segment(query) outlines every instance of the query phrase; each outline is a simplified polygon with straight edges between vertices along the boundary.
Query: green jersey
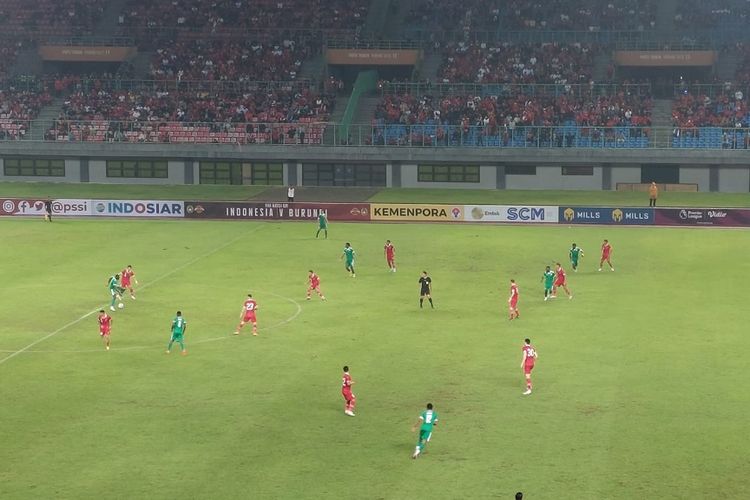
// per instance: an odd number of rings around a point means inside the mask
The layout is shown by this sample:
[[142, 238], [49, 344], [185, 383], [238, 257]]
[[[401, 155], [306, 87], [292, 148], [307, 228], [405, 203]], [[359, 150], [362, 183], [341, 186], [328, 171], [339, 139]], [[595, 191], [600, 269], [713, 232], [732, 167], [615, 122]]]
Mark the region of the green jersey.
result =
[[119, 284], [117, 279], [113, 276], [109, 278], [108, 285], [108, 289], [111, 291], [117, 291], [119, 288]]
[[355, 253], [354, 249], [351, 247], [347, 247], [343, 250], [346, 260], [346, 261], [350, 263], [354, 261], [354, 257]]
[[177, 316], [172, 320], [171, 330], [173, 336], [183, 336], [186, 326], [186, 320], [181, 316]]
[[583, 252], [581, 248], [579, 247], [574, 247], [576, 248], [571, 248], [570, 253], [570, 258], [572, 262], [577, 262], [580, 256]]
[[545, 271], [543, 275], [544, 283], [546, 289], [551, 289], [553, 285], [555, 274], [552, 270], [548, 270], [550, 271]]
[[322, 212], [320, 212], [318, 216], [319, 227], [322, 228], [326, 228], [327, 226], [327, 222], [326, 215]]
[[432, 432], [433, 427], [438, 421], [438, 417], [437, 413], [433, 410], [426, 410], [421, 413], [420, 417], [421, 423], [422, 421], [420, 430], [424, 432]]

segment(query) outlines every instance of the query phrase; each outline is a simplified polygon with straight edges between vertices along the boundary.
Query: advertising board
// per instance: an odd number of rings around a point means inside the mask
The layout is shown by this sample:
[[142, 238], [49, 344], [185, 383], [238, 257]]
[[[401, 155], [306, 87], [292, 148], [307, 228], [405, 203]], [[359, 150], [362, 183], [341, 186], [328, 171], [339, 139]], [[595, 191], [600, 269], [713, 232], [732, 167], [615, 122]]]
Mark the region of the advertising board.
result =
[[326, 214], [327, 219], [333, 221], [370, 221], [370, 205], [366, 203], [314, 203], [234, 202], [217, 202], [189, 201], [185, 204], [185, 216], [189, 218], [206, 219], [272, 220], [316, 220], [321, 212]]
[[699, 226], [750, 227], [750, 210], [746, 209], [686, 208], [681, 209], [665, 208], [656, 209], [655, 224], [660, 225]]
[[463, 205], [410, 204], [390, 204], [374, 203], [370, 205], [371, 209], [371, 219], [375, 221], [403, 221], [422, 222], [426, 221], [433, 222], [437, 221], [452, 222], [464, 221], [464, 209]]
[[91, 200], [91, 215], [98, 216], [123, 217], [160, 217], [179, 218], [184, 217], [184, 202], [180, 201], [135, 200]]
[[559, 218], [559, 207], [555, 206], [522, 206], [500, 205], [464, 205], [464, 217], [467, 222], [500, 222], [523, 223], [557, 223]]
[[625, 225], [650, 225], [654, 224], [654, 209], [648, 208], [636, 208], [632, 207], [616, 208], [588, 207], [559, 207], [559, 222], [570, 224], [602, 224]]
[[[42, 216], [45, 212], [44, 205], [45, 199], [13, 198], [7, 198], [5, 199], [0, 199], [0, 216]], [[62, 216], [86, 216], [91, 215], [91, 201], [83, 199], [52, 199], [52, 211], [53, 215]]]

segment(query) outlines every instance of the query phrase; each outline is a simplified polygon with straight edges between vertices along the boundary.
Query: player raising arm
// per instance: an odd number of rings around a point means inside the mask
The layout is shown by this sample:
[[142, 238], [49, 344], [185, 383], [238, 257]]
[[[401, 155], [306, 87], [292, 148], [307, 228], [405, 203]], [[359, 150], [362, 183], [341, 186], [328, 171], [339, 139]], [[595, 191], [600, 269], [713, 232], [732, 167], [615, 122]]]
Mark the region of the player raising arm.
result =
[[138, 283], [131, 265], [128, 265], [121, 273], [121, 285], [123, 289], [127, 289], [130, 293], [131, 299], [135, 300], [136, 299], [132, 285], [131, 281], [134, 281], [136, 285]]
[[248, 294], [246, 299], [243, 304], [240, 318], [242, 319], [233, 335], [239, 335], [241, 329], [246, 323], [251, 323], [253, 327], [252, 333], [253, 337], [258, 335], [256, 312], [258, 308], [257, 302], [253, 299], [252, 294]]
[[310, 300], [312, 291], [315, 291], [322, 300], [326, 300], [320, 289], [320, 278], [313, 270], [309, 270], [308, 283], [308, 287], [307, 291], [306, 300]]
[[569, 252], [569, 255], [572, 268], [577, 273], [578, 261], [579, 263], [579, 258], [584, 256], [583, 250], [579, 247], [577, 247], [576, 243], [572, 243], [572, 246]]
[[521, 367], [524, 371], [526, 382], [526, 390], [523, 394], [529, 396], [532, 392], [531, 371], [533, 370], [538, 355], [534, 347], [530, 343], [530, 339], [526, 338], [524, 341], [524, 345], [522, 348], [523, 355]]
[[510, 296], [508, 300], [509, 308], [509, 320], [518, 319], [520, 316], [517, 306], [519, 297], [519, 292], [518, 287], [514, 279], [510, 279]]
[[104, 342], [106, 350], [110, 350], [110, 337], [112, 317], [110, 316], [102, 309], [99, 312], [98, 320], [100, 336]]
[[419, 429], [418, 442], [411, 458], [415, 459], [421, 454], [429, 441], [430, 441], [433, 428], [438, 422], [438, 415], [433, 409], [432, 403], [428, 403], [426, 406], [426, 410], [421, 413], [417, 421], [412, 428], [412, 433]]
[[603, 242], [601, 249], [601, 258], [599, 267], [598, 271], [602, 271], [602, 267], [605, 261], [609, 266], [611, 271], [615, 271], [613, 266], [611, 262], [611, 258], [612, 248], [607, 239], [606, 238]]
[[390, 272], [396, 272], [395, 259], [395, 248], [392, 244], [390, 240], [386, 240], [386, 243], [384, 247], [384, 253]]
[[177, 342], [180, 346], [182, 356], [187, 355], [187, 353], [184, 342], [184, 334], [186, 330], [186, 321], [183, 317], [181, 311], [177, 311], [176, 315], [171, 324], [171, 336], [166, 353], [170, 354], [173, 343]]
[[354, 411], [356, 400], [356, 396], [352, 392], [352, 386], [354, 383], [350, 374], [348, 365], [343, 367], [342, 388], [342, 394], [345, 400], [345, 409], [344, 413], [349, 416], [355, 417]]
[[354, 261], [355, 263], [355, 250], [351, 246], [350, 242], [347, 242], [340, 259], [345, 259], [345, 269], [351, 273], [351, 277], [354, 278], [355, 276]]

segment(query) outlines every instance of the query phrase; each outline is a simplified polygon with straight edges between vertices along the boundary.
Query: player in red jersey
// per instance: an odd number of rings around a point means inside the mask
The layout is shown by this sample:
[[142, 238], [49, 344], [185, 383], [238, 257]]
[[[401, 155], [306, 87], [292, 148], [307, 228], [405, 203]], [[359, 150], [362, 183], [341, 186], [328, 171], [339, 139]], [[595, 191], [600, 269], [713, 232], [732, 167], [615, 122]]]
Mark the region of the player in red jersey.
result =
[[354, 383], [350, 374], [349, 373], [349, 367], [344, 365], [343, 370], [344, 371], [342, 381], [342, 394], [346, 402], [344, 414], [351, 416], [355, 416], [354, 411], [356, 400], [356, 396], [352, 393], [352, 389], [351, 387]]
[[522, 348], [523, 356], [521, 366], [524, 371], [526, 382], [526, 391], [522, 394], [529, 395], [532, 391], [531, 372], [533, 369], [538, 355], [534, 347], [530, 343], [530, 339], [526, 338], [524, 341], [524, 345]]
[[390, 272], [396, 272], [395, 259], [395, 248], [392, 244], [390, 240], [386, 240], [386, 243], [384, 247], [384, 253]]
[[611, 256], [612, 248], [607, 239], [606, 238], [603, 242], [601, 249], [601, 256], [600, 265], [598, 271], [602, 271], [602, 267], [605, 261], [609, 265], [610, 269], [614, 272], [615, 270], [611, 262]]
[[556, 269], [555, 273], [556, 275], [553, 287], [551, 298], [556, 298], [557, 294], [557, 288], [561, 286], [570, 300], [574, 297], [570, 292], [567, 286], [566, 278], [566, 274], [559, 261], [556, 265]]
[[509, 306], [509, 320], [518, 319], [520, 316], [517, 306], [518, 301], [519, 297], [519, 292], [518, 287], [514, 279], [510, 279], [511, 284], [510, 289], [510, 296], [508, 300]]
[[244, 302], [241, 314], [241, 320], [234, 334], [235, 335], [239, 335], [241, 329], [246, 323], [251, 323], [253, 327], [252, 335], [257, 336], [258, 334], [256, 312], [258, 308], [257, 303], [252, 297], [252, 294], [248, 294], [247, 298]]
[[326, 300], [320, 289], [320, 278], [313, 270], [309, 270], [309, 274], [308, 279], [309, 282], [307, 291], [306, 300], [311, 300], [311, 292], [315, 291], [322, 300]]
[[112, 317], [110, 316], [102, 309], [99, 312], [98, 320], [100, 337], [102, 338], [105, 344], [106, 350], [110, 350], [110, 337]]
[[121, 287], [128, 290], [132, 299], [135, 300], [136, 299], [132, 285], [131, 280], [138, 284], [138, 282], [135, 278], [135, 274], [130, 264], [120, 273], [121, 277]]

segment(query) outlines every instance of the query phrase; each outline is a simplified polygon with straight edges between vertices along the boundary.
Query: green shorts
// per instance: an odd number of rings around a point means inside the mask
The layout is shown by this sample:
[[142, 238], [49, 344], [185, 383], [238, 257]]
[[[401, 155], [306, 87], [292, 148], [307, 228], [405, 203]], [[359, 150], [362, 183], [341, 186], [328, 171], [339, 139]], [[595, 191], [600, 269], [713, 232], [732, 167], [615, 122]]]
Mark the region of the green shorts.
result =
[[184, 340], [183, 335], [184, 334], [179, 334], [177, 335], [173, 334], [170, 341], [175, 342], [181, 342]]
[[429, 442], [430, 440], [432, 431], [428, 430], [420, 429], [419, 434], [419, 442]]
[[573, 267], [577, 267], [578, 265], [578, 260], [576, 259], [575, 259], [571, 260], [571, 262]]
[[345, 266], [346, 268], [350, 268], [354, 266], [354, 260], [348, 261], [350, 260], [347, 260]]

